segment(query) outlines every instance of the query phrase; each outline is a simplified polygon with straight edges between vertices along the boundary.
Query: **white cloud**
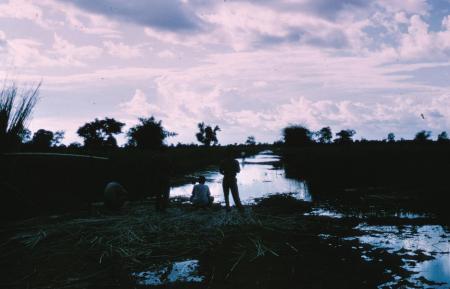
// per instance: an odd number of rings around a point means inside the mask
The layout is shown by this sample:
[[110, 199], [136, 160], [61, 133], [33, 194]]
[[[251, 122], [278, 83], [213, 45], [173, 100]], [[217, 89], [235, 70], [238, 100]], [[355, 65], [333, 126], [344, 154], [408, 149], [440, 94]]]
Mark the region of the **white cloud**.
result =
[[255, 81], [254, 83], [253, 81], [253, 86], [259, 88], [263, 88], [267, 86], [268, 84], [267, 82], [263, 81]]
[[[70, 42], [55, 34], [54, 37], [54, 41], [51, 49], [46, 49], [43, 43], [31, 38], [18, 38], [12, 39], [0, 38], [0, 47], [6, 51], [6, 55], [2, 59], [5, 63], [6, 67], [10, 66], [21, 69], [33, 69], [47, 67], [63, 67], [86, 66], [85, 61], [95, 59], [101, 56], [102, 52], [102, 49], [92, 45], [78, 46]], [[42, 71], [38, 78], [42, 78]]]
[[429, 25], [418, 15], [413, 15], [410, 20], [407, 32], [400, 35], [400, 44], [398, 48], [399, 56], [406, 60], [412, 59], [417, 60], [447, 59], [450, 54], [450, 31], [446, 25], [445, 18], [443, 22], [443, 30], [435, 32], [429, 30]]
[[164, 50], [157, 53], [157, 55], [158, 57], [166, 59], [172, 59], [176, 58], [176, 54], [170, 50]]
[[[104, 16], [97, 14], [89, 13], [69, 4], [63, 4], [58, 1], [52, 0], [40, 0], [39, 2], [31, 0], [8, 0], [8, 2], [0, 5], [0, 18], [10, 18], [30, 21], [47, 30], [52, 30], [56, 27], [60, 28], [66, 25], [78, 31], [88, 34], [93, 34], [111, 38], [118, 38], [120, 34], [117, 28], [117, 23], [109, 20]], [[55, 13], [62, 17], [66, 20], [62, 22], [59, 18], [54, 19]]]
[[119, 105], [122, 110], [128, 115], [138, 117], [147, 117], [161, 112], [161, 110], [156, 106], [148, 102], [146, 95], [142, 90], [136, 89], [134, 94], [130, 100]]
[[104, 41], [103, 44], [110, 55], [124, 59], [136, 58], [142, 55], [141, 46], [139, 45], [135, 46], [127, 45], [122, 42], [118, 42], [118, 43], [110, 41]]
[[6, 3], [0, 4], [0, 18], [11, 18], [31, 21], [44, 28], [49, 28], [52, 24], [56, 23], [47, 19], [44, 16], [43, 10], [36, 4], [26, 0], [10, 0]]
[[117, 23], [108, 19], [107, 17], [97, 14], [90, 13], [82, 10], [78, 8], [73, 5], [67, 4], [62, 4], [55, 1], [51, 2], [53, 8], [59, 11], [65, 18], [65, 24], [73, 29], [81, 32], [87, 34], [99, 35], [108, 38], [121, 38], [121, 33]]
[[[450, 17], [443, 18], [441, 27], [430, 21], [433, 11], [425, 1], [375, 1], [349, 0], [218, 1], [210, 4], [197, 0], [158, 2], [161, 6], [168, 5], [181, 13], [188, 11], [194, 22], [189, 29], [182, 29], [184, 23], [165, 19], [155, 24], [155, 13], [147, 15], [144, 10], [137, 14], [145, 18], [130, 20], [128, 11], [114, 11], [127, 6], [116, 0], [110, 8], [85, 0], [79, 2], [46, 0], [38, 1], [13, 0], [8, 2], [9, 9], [18, 3], [25, 4], [23, 13], [14, 17], [19, 28], [0, 35], [0, 62], [23, 68], [19, 78], [28, 81], [43, 79], [46, 91], [53, 96], [67, 90], [76, 95], [108, 96], [111, 115], [130, 123], [137, 117], [155, 115], [163, 120], [165, 126], [179, 133], [179, 140], [192, 142], [197, 122], [202, 121], [221, 126], [225, 143], [244, 140], [249, 131], [255, 132], [258, 140], [273, 140], [281, 128], [289, 123], [305, 123], [314, 130], [329, 124], [334, 129], [353, 127], [366, 137], [383, 135], [390, 131], [407, 134], [420, 128], [441, 129], [449, 128], [450, 111], [446, 110], [450, 86], [444, 80], [450, 71], [448, 59], [450, 55]], [[138, 86], [152, 91], [151, 97], [138, 89], [124, 101], [124, 91], [133, 91]], [[60, 113], [49, 105], [38, 109], [54, 115]], [[130, 0], [127, 4], [133, 12], [142, 2]], [[41, 34], [27, 31], [32, 25], [41, 27]], [[38, 24], [26, 10], [38, 11]], [[145, 53], [150, 44], [155, 53]], [[89, 116], [101, 111], [93, 107]], [[426, 120], [420, 119], [420, 113], [426, 114]], [[0, 10], [0, 17], [10, 17]], [[121, 37], [112, 40], [104, 37]], [[176, 57], [176, 61], [166, 60]]]
[[42, 43], [32, 39], [23, 39], [19, 38], [17, 39], [7, 40], [7, 51], [8, 53], [6, 63], [15, 67], [23, 67], [30, 68], [38, 66], [47, 66], [56, 64], [55, 61], [48, 57], [44, 56], [41, 52]]

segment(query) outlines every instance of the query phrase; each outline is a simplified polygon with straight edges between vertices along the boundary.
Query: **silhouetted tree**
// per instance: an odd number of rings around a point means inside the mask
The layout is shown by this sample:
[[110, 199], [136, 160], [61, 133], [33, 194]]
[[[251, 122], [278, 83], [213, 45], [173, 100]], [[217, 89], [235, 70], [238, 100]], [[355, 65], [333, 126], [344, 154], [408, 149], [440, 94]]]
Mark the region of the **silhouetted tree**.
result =
[[53, 133], [54, 132], [43, 129], [39, 129], [39, 130], [35, 132], [31, 141], [32, 145], [37, 148], [49, 148], [53, 139]]
[[217, 136], [217, 132], [220, 131], [220, 127], [216, 125], [213, 129], [211, 126], [207, 125], [206, 126], [204, 122], [198, 124], [199, 131], [196, 135], [196, 137], [198, 141], [206, 146], [210, 146], [211, 144], [216, 145], [218, 142]]
[[352, 143], [353, 141], [352, 137], [356, 134], [356, 131], [351, 129], [347, 129], [345, 130], [341, 130], [340, 132], [336, 133], [336, 136], [339, 137], [335, 139], [335, 143], [344, 144]]
[[330, 127], [324, 127], [318, 131], [314, 133], [317, 138], [317, 141], [320, 143], [331, 143], [333, 135]]
[[390, 142], [395, 142], [395, 134], [391, 132], [387, 135], [387, 141]]
[[254, 136], [248, 136], [248, 137], [245, 143], [248, 145], [252, 145], [250, 146], [256, 145], [256, 141]]
[[69, 144], [68, 148], [81, 148], [82, 146], [82, 144], [78, 142], [73, 142]]
[[31, 131], [28, 129], [24, 129], [19, 135], [20, 138], [22, 143], [24, 144], [30, 142], [31, 140]]
[[55, 146], [59, 145], [61, 141], [64, 137], [64, 132], [62, 131], [58, 131], [54, 132], [47, 130], [43, 129], [39, 129], [39, 130], [35, 132], [32, 139], [30, 143], [33, 147], [41, 149], [46, 149]]
[[299, 125], [292, 125], [283, 129], [283, 135], [285, 144], [289, 146], [300, 146], [310, 144], [312, 141], [312, 137], [313, 133], [310, 130], [303, 126]]
[[431, 136], [431, 131], [427, 131], [423, 130], [416, 133], [414, 140], [416, 142], [422, 143], [425, 142], [429, 141]]
[[26, 123], [30, 117], [33, 110], [37, 102], [40, 85], [39, 83], [35, 88], [27, 90], [23, 90], [21, 94], [19, 95], [18, 87], [13, 83], [8, 86], [5, 84], [0, 92], [0, 151], [13, 149], [19, 145], [22, 142], [23, 138], [26, 134]]
[[77, 134], [84, 139], [84, 146], [90, 148], [101, 148], [108, 147], [112, 148], [117, 147], [117, 142], [114, 135], [122, 133], [122, 129], [125, 124], [121, 122], [119, 122], [112, 118], [106, 118], [102, 120], [96, 119], [92, 122], [87, 123], [78, 129]]
[[175, 136], [177, 133], [166, 131], [162, 125], [162, 121], [157, 121], [153, 116], [149, 118], [139, 118], [140, 123], [134, 127], [130, 128], [127, 134], [128, 138], [129, 138], [128, 143], [129, 146], [135, 147], [143, 149], [153, 149], [162, 147], [166, 138], [170, 136]]
[[444, 131], [440, 133], [437, 138], [437, 141], [443, 143], [449, 142], [449, 138], [446, 131]]

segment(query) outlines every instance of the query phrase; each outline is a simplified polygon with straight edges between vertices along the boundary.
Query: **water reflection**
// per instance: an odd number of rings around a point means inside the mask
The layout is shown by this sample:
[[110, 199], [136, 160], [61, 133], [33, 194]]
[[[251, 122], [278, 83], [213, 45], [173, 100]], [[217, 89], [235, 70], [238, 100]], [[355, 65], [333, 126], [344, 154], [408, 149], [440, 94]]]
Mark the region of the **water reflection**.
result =
[[[241, 167], [241, 172], [237, 175], [239, 189], [242, 202], [247, 204], [253, 202], [253, 199], [262, 197], [266, 195], [277, 193], [295, 193], [295, 196], [306, 201], [311, 201], [311, 196], [308, 191], [306, 184], [298, 180], [286, 178], [284, 170], [279, 167], [279, 157], [267, 151], [252, 157], [238, 159]], [[223, 203], [222, 176], [216, 169], [198, 173], [204, 175], [207, 179], [207, 184], [210, 188], [211, 193], [214, 197], [216, 202]], [[180, 186], [171, 188], [171, 197], [184, 196], [190, 196], [192, 191], [192, 184], [187, 184]]]
[[149, 271], [139, 272], [133, 273], [132, 276], [136, 278], [137, 284], [142, 285], [153, 286], [166, 285], [171, 283], [182, 282], [194, 282], [196, 283], [204, 281], [205, 277], [198, 274], [199, 260], [188, 260], [180, 262], [175, 262], [171, 264], [161, 266]]
[[[433, 288], [447, 288], [450, 283], [450, 247], [449, 243], [450, 235], [443, 226], [432, 225], [424, 226], [370, 226], [363, 224], [356, 227], [362, 232], [361, 236], [349, 238], [356, 239], [362, 244], [371, 245], [372, 249], [364, 251], [361, 257], [369, 262], [373, 261], [372, 256], [376, 256], [372, 251], [381, 248], [392, 254], [400, 254], [405, 261], [403, 267], [408, 270], [416, 273], [408, 281], [421, 287], [426, 283], [430, 285], [433, 281]], [[268, 151], [252, 157], [239, 160], [241, 167], [241, 172], [238, 176], [238, 182], [241, 198], [244, 203], [251, 203], [254, 199], [277, 193], [294, 193], [300, 199], [311, 201], [311, 196], [305, 183], [301, 181], [287, 178], [279, 162], [279, 157]], [[361, 211], [350, 207], [345, 210], [325, 204], [314, 208], [308, 215], [326, 216], [334, 218], [354, 217], [362, 221], [370, 217], [392, 217], [406, 219], [429, 218], [428, 214], [414, 213], [403, 211], [388, 211], [380, 209]], [[223, 196], [221, 184], [222, 176], [218, 173], [217, 168], [198, 173], [206, 177], [212, 194], [217, 202], [223, 202]], [[171, 189], [171, 196], [190, 196], [193, 184], [186, 184]], [[402, 278], [394, 275], [393, 281], [379, 286], [383, 288], [398, 288]]]
[[331, 204], [327, 207], [314, 207], [309, 213], [305, 213], [305, 215], [314, 216], [318, 216], [335, 218], [339, 219], [344, 217], [351, 218], [367, 219], [372, 217], [381, 218], [388, 218], [411, 219], [431, 218], [431, 214], [421, 213], [416, 213], [404, 211], [397, 211], [395, 210], [391, 211], [387, 211], [380, 209], [375, 209], [371, 211], [359, 211], [356, 209], [351, 210], [347, 208], [348, 209], [338, 208], [334, 208]]
[[[414, 284], [422, 284], [426, 280], [441, 284], [434, 284], [435, 288], [447, 288], [450, 283], [450, 234], [445, 230], [443, 226], [435, 225], [413, 226], [370, 226], [363, 224], [355, 227], [366, 234], [356, 237], [360, 243], [371, 245], [374, 249], [381, 248], [390, 253], [400, 254], [405, 262], [403, 267], [408, 270], [416, 273], [411, 278], [409, 281]], [[396, 286], [391, 282], [380, 287]], [[368, 258], [369, 262], [372, 259]]]

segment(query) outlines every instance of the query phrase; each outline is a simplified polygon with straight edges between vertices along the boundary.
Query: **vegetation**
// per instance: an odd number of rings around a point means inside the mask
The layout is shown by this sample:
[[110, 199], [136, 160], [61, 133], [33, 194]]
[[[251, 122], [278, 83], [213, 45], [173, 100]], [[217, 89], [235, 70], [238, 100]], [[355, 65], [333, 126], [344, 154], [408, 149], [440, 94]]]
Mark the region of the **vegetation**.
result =
[[33, 88], [32, 89], [19, 91], [18, 87], [13, 83], [11, 84], [4, 84], [0, 92], [0, 151], [16, 149], [22, 141], [26, 134], [26, 126], [28, 121], [37, 102], [40, 84]]
[[34, 133], [33, 137], [29, 143], [33, 148], [41, 150], [45, 150], [51, 147], [57, 146], [57, 145], [61, 144], [61, 141], [64, 137], [64, 133], [63, 131], [59, 131], [53, 132], [48, 130], [42, 129], [40, 129]]
[[353, 142], [352, 136], [353, 137], [356, 133], [356, 131], [351, 129], [347, 129], [343, 130], [339, 131], [341, 132], [336, 133], [336, 136], [339, 137], [335, 139], [335, 142], [341, 144], [348, 144]]
[[431, 131], [427, 131], [423, 130], [419, 132], [415, 135], [415, 136], [414, 140], [421, 143], [429, 141], [431, 136]]
[[246, 145], [250, 145], [251, 146], [256, 145], [256, 141], [254, 136], [249, 136], [246, 141], [245, 143]]
[[106, 118], [102, 120], [96, 119], [92, 122], [87, 123], [80, 127], [77, 132], [79, 136], [84, 139], [84, 146], [91, 149], [112, 148], [117, 147], [117, 142], [114, 135], [122, 133], [122, 129], [125, 124], [116, 120], [112, 118]]
[[217, 132], [220, 131], [220, 127], [216, 125], [213, 129], [213, 127], [202, 122], [198, 124], [198, 127], [199, 131], [196, 135], [197, 140], [201, 143], [207, 147], [211, 145], [211, 144], [216, 145], [218, 144]]
[[315, 134], [319, 143], [326, 144], [331, 143], [332, 141], [333, 135], [330, 127], [324, 127], [317, 132]]
[[437, 140], [439, 142], [445, 143], [449, 141], [449, 138], [447, 132], [444, 131], [442, 132], [438, 135]]
[[161, 148], [164, 144], [164, 140], [168, 137], [177, 135], [176, 133], [167, 131], [162, 127], [162, 121], [157, 121], [153, 116], [149, 118], [139, 118], [140, 123], [129, 130], [127, 134], [128, 138], [128, 146], [137, 148], [142, 149], [154, 149]]
[[395, 142], [395, 134], [391, 132], [392, 133], [389, 133], [387, 137], [387, 141], [391, 143], [394, 142]]
[[310, 144], [312, 141], [312, 137], [313, 133], [310, 130], [303, 126], [299, 125], [292, 125], [283, 129], [283, 133], [284, 141], [287, 146], [302, 146]]

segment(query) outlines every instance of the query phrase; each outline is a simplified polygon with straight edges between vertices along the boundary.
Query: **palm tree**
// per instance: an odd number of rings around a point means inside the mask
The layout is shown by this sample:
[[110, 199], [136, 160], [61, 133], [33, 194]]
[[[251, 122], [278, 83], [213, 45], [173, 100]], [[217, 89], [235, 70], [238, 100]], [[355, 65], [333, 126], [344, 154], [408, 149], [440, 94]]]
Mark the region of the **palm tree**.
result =
[[19, 90], [15, 83], [7, 84], [5, 83], [0, 92], [0, 151], [3, 151], [13, 149], [19, 145], [26, 130], [26, 123], [29, 119], [36, 104], [38, 99], [39, 90], [41, 83], [40, 83], [34, 88], [19, 91]]
[[218, 144], [217, 133], [217, 132], [221, 130], [217, 124], [213, 129], [213, 127], [209, 125], [205, 125], [205, 123], [203, 122], [198, 124], [199, 131], [196, 135], [196, 137], [198, 141], [206, 146], [210, 146], [211, 144], [216, 145]]

